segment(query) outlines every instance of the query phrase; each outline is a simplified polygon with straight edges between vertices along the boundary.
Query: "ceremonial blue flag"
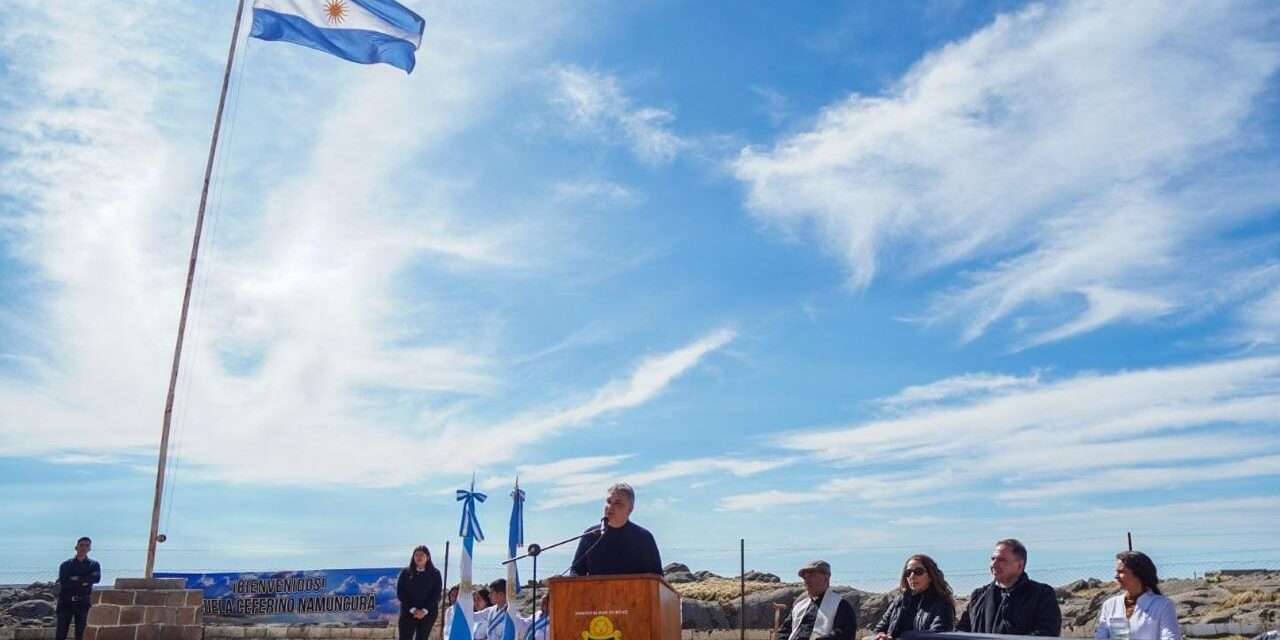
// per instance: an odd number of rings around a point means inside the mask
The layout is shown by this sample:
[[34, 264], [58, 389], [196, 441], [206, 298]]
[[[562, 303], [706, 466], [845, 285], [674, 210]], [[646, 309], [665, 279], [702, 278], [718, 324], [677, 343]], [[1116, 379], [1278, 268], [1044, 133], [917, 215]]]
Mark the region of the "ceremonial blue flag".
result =
[[[525, 494], [519, 487], [517, 477], [514, 489], [511, 495], [513, 502], [509, 525], [508, 550], [508, 559], [515, 559], [518, 550], [523, 544], [523, 505], [525, 498]], [[507, 563], [506, 594], [509, 603], [514, 603], [516, 596], [520, 591], [517, 563], [512, 561]], [[519, 640], [516, 624], [516, 617], [519, 613], [512, 613], [512, 605], [508, 605], [502, 624], [501, 640]]]
[[[519, 487], [517, 478], [514, 489], [511, 495], [513, 502], [509, 525], [508, 552], [508, 558], [513, 560], [517, 555], [518, 549], [524, 546], [523, 527], [523, 507], [526, 495]], [[518, 575], [517, 563], [513, 562], [509, 564], [508, 577], [509, 584], [514, 584], [514, 592], [518, 594], [521, 590]]]
[[284, 41], [324, 51], [347, 60], [364, 64], [385, 63], [411, 73], [415, 65], [415, 51], [420, 47], [425, 21], [420, 16], [393, 0], [254, 0], [251, 36], [268, 41]]

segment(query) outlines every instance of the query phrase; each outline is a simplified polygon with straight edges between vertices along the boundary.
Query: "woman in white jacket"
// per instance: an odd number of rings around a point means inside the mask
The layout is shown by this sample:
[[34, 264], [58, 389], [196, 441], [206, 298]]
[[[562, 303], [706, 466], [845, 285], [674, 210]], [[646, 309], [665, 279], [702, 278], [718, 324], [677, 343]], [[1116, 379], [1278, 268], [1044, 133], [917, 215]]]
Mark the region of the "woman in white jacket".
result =
[[1146, 554], [1136, 551], [1127, 551], [1116, 554], [1115, 579], [1123, 591], [1106, 600], [1101, 608], [1094, 640], [1182, 640], [1175, 603], [1159, 591], [1157, 570], [1153, 562]]

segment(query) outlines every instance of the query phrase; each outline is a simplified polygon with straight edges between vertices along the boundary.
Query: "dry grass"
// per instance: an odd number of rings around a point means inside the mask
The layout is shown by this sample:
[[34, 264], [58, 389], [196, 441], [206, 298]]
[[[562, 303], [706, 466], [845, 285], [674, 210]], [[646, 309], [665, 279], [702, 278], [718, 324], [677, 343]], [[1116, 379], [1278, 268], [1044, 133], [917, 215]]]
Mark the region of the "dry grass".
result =
[[[698, 600], [724, 603], [740, 598], [740, 581], [735, 579], [712, 578], [696, 582], [679, 583], [672, 585], [682, 597]], [[786, 585], [777, 583], [761, 582], [746, 582], [746, 592], [750, 594], [756, 592], [777, 589]]]
[[1243, 605], [1259, 603], [1265, 604], [1276, 603], [1280, 603], [1280, 592], [1264, 592], [1256, 590], [1249, 590], [1237, 593], [1227, 598], [1219, 604], [1219, 608], [1231, 608]]

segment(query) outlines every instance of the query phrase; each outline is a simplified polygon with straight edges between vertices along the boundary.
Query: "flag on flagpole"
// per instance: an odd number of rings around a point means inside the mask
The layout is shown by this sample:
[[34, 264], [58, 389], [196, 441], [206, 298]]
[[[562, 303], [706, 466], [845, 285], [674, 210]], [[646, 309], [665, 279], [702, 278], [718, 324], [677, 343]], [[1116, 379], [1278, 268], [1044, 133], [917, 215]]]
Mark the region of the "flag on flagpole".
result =
[[[518, 476], [511, 496], [513, 501], [509, 525], [508, 548], [508, 559], [515, 559], [518, 549], [523, 546], [523, 505], [525, 498], [525, 493], [519, 488]], [[520, 591], [517, 563], [513, 561], [507, 564], [506, 593], [508, 604], [507, 613], [503, 628], [502, 640], [519, 640], [516, 622], [517, 613], [512, 612], [516, 596]]]
[[487, 495], [475, 491], [473, 478], [470, 490], [457, 490], [457, 500], [463, 503], [462, 515], [460, 524], [459, 535], [463, 540], [459, 571], [460, 576], [459, 591], [457, 598], [453, 605], [452, 621], [448, 640], [471, 640], [474, 621], [473, 609], [472, 560], [475, 541], [483, 541], [484, 537], [476, 513], [476, 502], [485, 502]]
[[420, 46], [425, 23], [422, 17], [393, 0], [255, 0], [253, 6], [253, 23], [250, 37], [271, 41], [283, 41], [323, 51], [350, 61], [364, 64], [385, 63], [411, 73], [415, 65], [415, 52]]
[[[511, 496], [513, 500], [512, 509], [509, 523], [508, 554], [509, 559], [515, 558], [519, 549], [524, 546], [523, 506], [525, 501], [526, 495], [524, 491], [520, 489], [517, 478]], [[517, 563], [513, 562], [508, 565], [508, 584], [515, 584], [514, 592], [517, 594], [521, 591]]]

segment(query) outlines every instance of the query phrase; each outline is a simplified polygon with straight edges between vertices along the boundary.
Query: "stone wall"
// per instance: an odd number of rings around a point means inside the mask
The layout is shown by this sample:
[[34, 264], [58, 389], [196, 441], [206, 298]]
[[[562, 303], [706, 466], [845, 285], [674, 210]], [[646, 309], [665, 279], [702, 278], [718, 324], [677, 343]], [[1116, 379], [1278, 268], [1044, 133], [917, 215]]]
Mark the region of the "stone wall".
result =
[[182, 579], [123, 579], [117, 579], [113, 588], [97, 589], [93, 593], [84, 640], [202, 640], [204, 634], [202, 613], [203, 595], [200, 590], [186, 588]]

